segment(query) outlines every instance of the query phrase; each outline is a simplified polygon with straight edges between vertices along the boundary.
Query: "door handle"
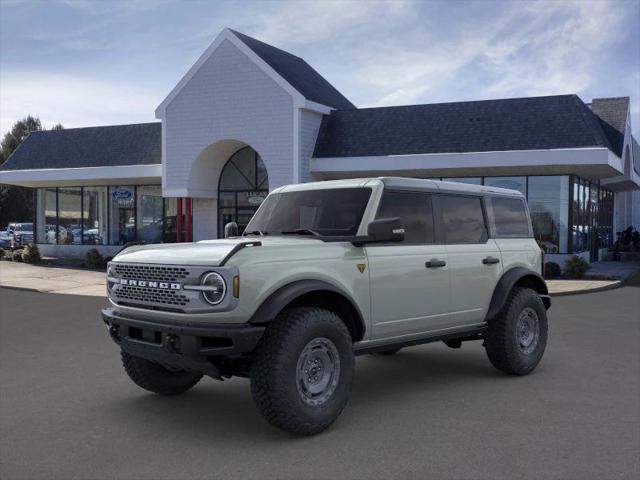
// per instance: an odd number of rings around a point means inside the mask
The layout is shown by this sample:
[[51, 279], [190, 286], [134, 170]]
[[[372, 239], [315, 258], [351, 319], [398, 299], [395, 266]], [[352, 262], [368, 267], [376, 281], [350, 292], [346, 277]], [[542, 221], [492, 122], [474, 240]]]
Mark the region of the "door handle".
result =
[[496, 264], [500, 262], [500, 261], [498, 258], [490, 256], [488, 256], [482, 260], [482, 263], [486, 265], [492, 264]]
[[426, 268], [438, 268], [446, 266], [446, 262], [444, 260], [432, 259], [425, 263]]

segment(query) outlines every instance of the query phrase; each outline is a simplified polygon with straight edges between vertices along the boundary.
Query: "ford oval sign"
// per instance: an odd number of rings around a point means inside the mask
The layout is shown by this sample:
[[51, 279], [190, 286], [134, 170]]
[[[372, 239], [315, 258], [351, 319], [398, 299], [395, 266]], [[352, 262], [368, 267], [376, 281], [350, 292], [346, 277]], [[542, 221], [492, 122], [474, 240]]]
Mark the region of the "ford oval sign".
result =
[[112, 193], [112, 198], [115, 200], [129, 200], [133, 197], [133, 193], [129, 190], [123, 189], [117, 189], [119, 190], [114, 190]]

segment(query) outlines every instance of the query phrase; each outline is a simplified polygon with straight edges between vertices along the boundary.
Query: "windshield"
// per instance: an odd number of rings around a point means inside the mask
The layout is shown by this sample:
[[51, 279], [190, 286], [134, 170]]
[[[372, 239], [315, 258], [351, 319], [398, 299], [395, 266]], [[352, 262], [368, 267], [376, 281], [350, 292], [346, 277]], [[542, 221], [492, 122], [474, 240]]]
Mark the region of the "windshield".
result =
[[254, 234], [291, 234], [333, 236], [355, 236], [371, 194], [371, 188], [338, 188], [287, 192], [269, 195], [245, 229], [245, 235]]
[[15, 224], [14, 227], [14, 231], [32, 231], [32, 224], [28, 223], [22, 223], [20, 224]]

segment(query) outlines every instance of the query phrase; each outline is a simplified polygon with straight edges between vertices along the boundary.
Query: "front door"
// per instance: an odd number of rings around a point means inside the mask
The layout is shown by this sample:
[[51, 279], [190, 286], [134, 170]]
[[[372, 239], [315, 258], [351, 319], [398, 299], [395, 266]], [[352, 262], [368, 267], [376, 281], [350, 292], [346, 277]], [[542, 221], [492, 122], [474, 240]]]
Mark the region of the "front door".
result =
[[449, 307], [450, 285], [449, 270], [445, 245], [435, 243], [434, 221], [431, 195], [427, 193], [413, 192], [385, 191], [378, 213], [377, 218], [399, 217], [402, 221], [405, 229], [405, 238], [403, 242], [377, 245], [373, 244], [367, 245], [366, 250], [370, 273], [372, 329], [372, 339], [399, 337], [441, 329], [446, 326]]

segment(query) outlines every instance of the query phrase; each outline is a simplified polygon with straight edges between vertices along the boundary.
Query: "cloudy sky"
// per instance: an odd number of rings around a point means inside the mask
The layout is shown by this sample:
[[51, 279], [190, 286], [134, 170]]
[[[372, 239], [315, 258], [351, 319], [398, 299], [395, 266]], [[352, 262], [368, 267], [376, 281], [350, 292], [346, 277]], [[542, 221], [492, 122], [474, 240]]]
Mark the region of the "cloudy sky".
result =
[[39, 115], [47, 129], [59, 121], [66, 127], [154, 121], [154, 110], [225, 25], [301, 56], [359, 107], [575, 93], [588, 103], [593, 97], [631, 96], [634, 133], [640, 134], [640, 0], [594, 1], [404, 1], [292, 1], [105, 0], [0, 0], [0, 132], [7, 131], [15, 120], [28, 114]]

